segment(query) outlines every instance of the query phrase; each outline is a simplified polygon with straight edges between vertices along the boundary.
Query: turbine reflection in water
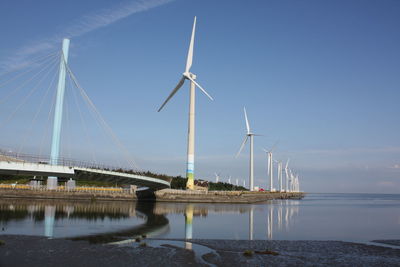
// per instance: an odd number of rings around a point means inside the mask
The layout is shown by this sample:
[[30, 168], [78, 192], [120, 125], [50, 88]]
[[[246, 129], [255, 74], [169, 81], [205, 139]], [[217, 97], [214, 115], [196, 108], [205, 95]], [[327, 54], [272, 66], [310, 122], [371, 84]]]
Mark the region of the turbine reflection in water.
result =
[[[192, 239], [193, 231], [192, 225], [193, 219], [193, 213], [194, 207], [193, 209], [193, 204], [189, 204], [186, 206], [185, 217], [185, 239], [188, 240]], [[185, 248], [191, 250], [192, 248], [192, 243], [190, 242], [185, 242]]]
[[[69, 238], [75, 240], [87, 240], [91, 242], [114, 242], [143, 236], [157, 238], [183, 238], [187, 240], [194, 238], [239, 239], [261, 239], [286, 238], [289, 229], [293, 226], [292, 219], [298, 212], [298, 201], [276, 201], [251, 205], [243, 204], [167, 203], [117, 202], [54, 201], [34, 200], [10, 200], [0, 199], [0, 226], [5, 228], [2, 234], [41, 235], [51, 238]], [[186, 247], [190, 249], [191, 244], [188, 240]], [[185, 225], [181, 224], [183, 214]], [[196, 227], [192, 224], [196, 222]]]

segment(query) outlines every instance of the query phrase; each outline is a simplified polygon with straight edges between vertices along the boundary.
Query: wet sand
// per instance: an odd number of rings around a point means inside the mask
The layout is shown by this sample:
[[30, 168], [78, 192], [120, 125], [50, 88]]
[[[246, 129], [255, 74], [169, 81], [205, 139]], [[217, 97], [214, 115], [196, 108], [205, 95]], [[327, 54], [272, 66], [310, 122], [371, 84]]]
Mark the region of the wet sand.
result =
[[[121, 245], [99, 244], [90, 244], [86, 241], [75, 241], [64, 239], [49, 239], [42, 237], [2, 235], [0, 239], [5, 242], [0, 247], [0, 266], [140, 266], [400, 266], [400, 247], [396, 248], [337, 241], [273, 241], [257, 240], [253, 241], [241, 240], [190, 240], [194, 250], [188, 250], [178, 246], [176, 242], [184, 244], [183, 239], [174, 241], [145, 239], [146, 247], [142, 247], [137, 243]], [[398, 240], [379, 240], [388, 243], [398, 243]], [[243, 254], [248, 249], [249, 257]], [[156, 240], [158, 245], [154, 245]]]

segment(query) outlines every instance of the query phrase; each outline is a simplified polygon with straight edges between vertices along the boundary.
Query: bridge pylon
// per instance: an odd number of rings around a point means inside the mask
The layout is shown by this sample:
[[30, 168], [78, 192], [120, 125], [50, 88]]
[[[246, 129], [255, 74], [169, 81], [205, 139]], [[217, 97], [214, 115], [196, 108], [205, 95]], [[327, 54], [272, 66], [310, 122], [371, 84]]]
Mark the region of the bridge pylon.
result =
[[[57, 165], [59, 157], [60, 151], [61, 129], [62, 124], [63, 108], [65, 91], [66, 71], [66, 66], [68, 58], [70, 40], [65, 38], [62, 44], [62, 51], [60, 61], [59, 78], [58, 80], [57, 95], [54, 116], [53, 132], [51, 149], [50, 162], [51, 165]], [[47, 184], [47, 189], [57, 189], [57, 177], [48, 177]]]

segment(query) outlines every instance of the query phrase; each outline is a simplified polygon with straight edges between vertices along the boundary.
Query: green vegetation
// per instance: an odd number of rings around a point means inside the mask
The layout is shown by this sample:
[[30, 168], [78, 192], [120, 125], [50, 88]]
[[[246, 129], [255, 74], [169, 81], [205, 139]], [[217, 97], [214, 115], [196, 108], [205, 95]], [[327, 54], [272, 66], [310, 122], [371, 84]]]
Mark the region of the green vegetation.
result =
[[227, 183], [220, 182], [216, 183], [212, 182], [209, 182], [209, 190], [212, 191], [245, 191], [249, 190], [241, 186], [238, 186]]
[[245, 250], [243, 253], [243, 255], [249, 257], [253, 256], [254, 252], [251, 250]]
[[180, 176], [176, 176], [178, 177], [173, 177], [171, 181], [171, 188], [174, 189], [186, 189], [187, 178], [183, 178]]
[[268, 250], [262, 251], [255, 251], [256, 254], [260, 254], [269, 255], [277, 256], [280, 254], [277, 252], [273, 251], [266, 249]]
[[[131, 170], [115, 169], [114, 171], [120, 172], [140, 175], [157, 178], [171, 182], [171, 189], [186, 189], [186, 185], [187, 179], [180, 176], [171, 176], [163, 174], [154, 173], [149, 171], [143, 172], [139, 172]], [[98, 181], [98, 174], [90, 173], [85, 173], [76, 178], [76, 186], [113, 187], [123, 186], [119, 184], [109, 181]], [[241, 186], [237, 186], [227, 183], [222, 182], [216, 183], [212, 182], [208, 182], [208, 190], [213, 191], [247, 191], [247, 189]], [[20, 176], [0, 175], [0, 183], [12, 184], [13, 183], [24, 184], [28, 184], [32, 176]], [[38, 177], [37, 179], [43, 181], [42, 185], [46, 184], [47, 177]], [[58, 179], [61, 185], [69, 179], [63, 178]]]
[[[249, 190], [241, 186], [237, 186], [227, 183], [220, 182], [216, 183], [212, 182], [208, 182], [208, 190], [213, 191], [245, 191]], [[176, 176], [178, 177], [172, 177], [171, 186], [172, 189], [186, 189], [186, 186], [187, 178], [183, 178], [180, 176]]]
[[6, 243], [2, 240], [0, 240], [0, 246], [6, 245], [4, 244]]
[[25, 184], [29, 183], [29, 181], [31, 177], [23, 176], [18, 176], [4, 175], [0, 175], [0, 183], [7, 184], [12, 184], [17, 182], [19, 184]]

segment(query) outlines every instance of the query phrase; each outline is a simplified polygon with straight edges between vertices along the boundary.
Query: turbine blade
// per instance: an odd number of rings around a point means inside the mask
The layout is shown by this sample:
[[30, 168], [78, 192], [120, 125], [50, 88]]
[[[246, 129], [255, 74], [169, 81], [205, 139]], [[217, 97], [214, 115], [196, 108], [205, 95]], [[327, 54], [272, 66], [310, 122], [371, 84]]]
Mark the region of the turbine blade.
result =
[[186, 76], [189, 80], [193, 82], [205, 95], [212, 100], [214, 99], [204, 90], [206, 89], [204, 89], [193, 79], [189, 76]]
[[274, 150], [279, 142], [280, 141], [276, 141], [273, 146], [272, 146], [270, 150], [271, 152], [274, 151]]
[[248, 138], [247, 134], [244, 140], [241, 145], [239, 150], [235, 157], [237, 158], [241, 152], [248, 139]]
[[189, 48], [188, 53], [186, 67], [185, 72], [188, 73], [192, 65], [193, 55], [194, 41], [195, 33], [196, 21], [196, 17], [195, 15], [194, 20], [192, 32]]
[[158, 110], [159, 113], [166, 104], [174, 95], [182, 86], [184, 84], [185, 78], [184, 76], [183, 76], [174, 89]]
[[244, 106], [244, 112], [246, 125], [247, 133], [250, 133], [250, 128], [248, 120], [246, 110]]
[[288, 169], [288, 165], [290, 161], [290, 159], [289, 157], [286, 163], [285, 169]]

